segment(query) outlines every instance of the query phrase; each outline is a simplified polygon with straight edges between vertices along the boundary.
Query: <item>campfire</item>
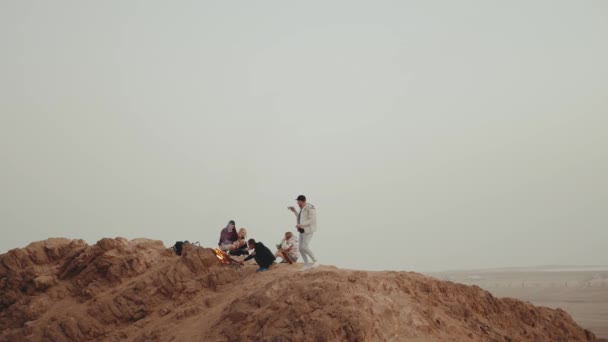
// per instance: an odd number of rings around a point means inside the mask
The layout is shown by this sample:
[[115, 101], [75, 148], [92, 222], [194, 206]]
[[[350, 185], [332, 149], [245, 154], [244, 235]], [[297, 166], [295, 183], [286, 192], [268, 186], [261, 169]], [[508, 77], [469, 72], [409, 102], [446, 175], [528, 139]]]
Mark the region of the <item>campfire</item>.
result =
[[234, 261], [227, 253], [217, 248], [215, 248], [214, 251], [218, 259], [222, 264], [226, 264], [227, 265], [237, 261]]

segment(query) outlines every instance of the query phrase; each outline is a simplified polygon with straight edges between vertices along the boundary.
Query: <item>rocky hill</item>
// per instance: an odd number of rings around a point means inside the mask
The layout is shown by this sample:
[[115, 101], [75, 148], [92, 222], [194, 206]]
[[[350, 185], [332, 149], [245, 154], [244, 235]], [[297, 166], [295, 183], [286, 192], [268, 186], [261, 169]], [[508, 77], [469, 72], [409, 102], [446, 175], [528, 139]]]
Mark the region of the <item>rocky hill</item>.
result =
[[130, 240], [117, 238], [100, 240], [93, 246], [79, 240], [55, 239], [32, 243], [25, 248], [12, 250], [0, 256], [0, 341], [310, 341], [596, 341], [596, 337], [576, 324], [566, 312], [535, 306], [518, 300], [506, 298], [498, 299], [478, 287], [443, 281], [410, 272], [367, 272], [326, 267], [300, 273], [297, 266], [281, 264], [264, 273], [255, 273], [256, 266], [221, 265], [212, 249], [186, 245], [180, 258], [158, 241], [143, 239]]

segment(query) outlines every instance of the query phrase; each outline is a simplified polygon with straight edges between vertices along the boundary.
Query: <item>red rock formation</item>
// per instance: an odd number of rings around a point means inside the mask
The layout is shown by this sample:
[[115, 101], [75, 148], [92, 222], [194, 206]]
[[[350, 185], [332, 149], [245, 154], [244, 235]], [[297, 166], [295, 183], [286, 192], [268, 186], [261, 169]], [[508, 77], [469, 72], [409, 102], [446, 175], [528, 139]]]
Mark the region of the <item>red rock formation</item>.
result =
[[593, 334], [579, 327], [565, 311], [538, 307], [513, 299], [498, 299], [480, 288], [445, 282], [414, 273], [398, 272], [364, 272], [324, 267], [304, 273], [297, 271], [297, 266], [279, 265], [262, 274], [256, 274], [253, 266], [237, 267], [220, 265], [212, 250], [186, 245], [182, 257], [177, 257], [159, 241], [140, 239], [130, 241], [118, 238], [101, 240], [91, 247], [80, 240], [54, 239], [33, 243], [23, 249], [16, 249], [0, 256], [0, 341], [86, 341], [95, 340], [168, 341], [172, 340], [239, 341], [247, 340], [270, 341], [334, 340], [355, 341], [437, 340], [442, 341], [597, 341]]

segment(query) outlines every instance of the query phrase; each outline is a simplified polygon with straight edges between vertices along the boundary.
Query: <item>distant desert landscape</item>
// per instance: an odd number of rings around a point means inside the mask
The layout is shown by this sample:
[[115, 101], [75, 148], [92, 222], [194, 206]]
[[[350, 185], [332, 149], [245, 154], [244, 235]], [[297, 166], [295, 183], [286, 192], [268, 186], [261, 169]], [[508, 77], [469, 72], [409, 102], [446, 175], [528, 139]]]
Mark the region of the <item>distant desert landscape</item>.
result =
[[476, 270], [451, 271], [428, 274], [441, 279], [471, 285], [476, 285], [490, 292], [497, 297], [509, 297], [527, 301], [535, 305], [553, 308], [560, 308], [568, 312], [578, 324], [594, 333], [601, 338], [608, 339], [608, 266], [545, 266], [543, 267], [511, 268]]

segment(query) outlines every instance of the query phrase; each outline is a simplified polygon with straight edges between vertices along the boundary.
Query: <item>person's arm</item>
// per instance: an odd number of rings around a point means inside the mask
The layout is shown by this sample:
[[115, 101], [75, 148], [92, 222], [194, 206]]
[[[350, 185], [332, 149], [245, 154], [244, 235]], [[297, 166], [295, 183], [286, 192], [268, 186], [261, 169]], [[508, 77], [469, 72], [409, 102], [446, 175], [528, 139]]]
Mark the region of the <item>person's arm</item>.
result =
[[224, 229], [222, 229], [220, 233], [220, 237], [219, 240], [218, 245], [219, 247], [222, 243], [223, 239]]
[[296, 211], [295, 207], [291, 206], [287, 208], [296, 216], [297, 219], [298, 214], [297, 209]]
[[282, 251], [288, 251], [293, 247], [292, 243], [288, 240], [285, 240], [282, 245], [281, 248]]
[[256, 252], [252, 252], [250, 255], [245, 258], [242, 262], [244, 262], [252, 259], [253, 257], [254, 259], [255, 253]]

